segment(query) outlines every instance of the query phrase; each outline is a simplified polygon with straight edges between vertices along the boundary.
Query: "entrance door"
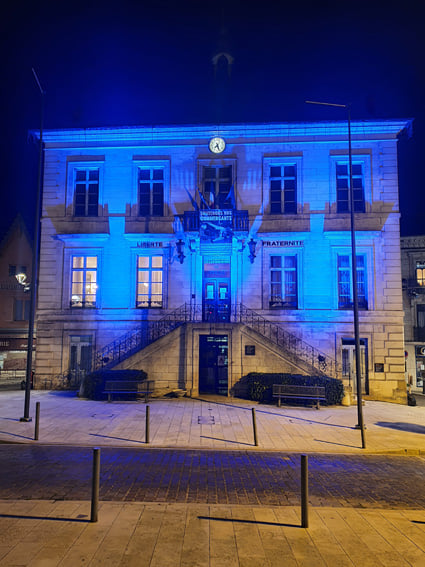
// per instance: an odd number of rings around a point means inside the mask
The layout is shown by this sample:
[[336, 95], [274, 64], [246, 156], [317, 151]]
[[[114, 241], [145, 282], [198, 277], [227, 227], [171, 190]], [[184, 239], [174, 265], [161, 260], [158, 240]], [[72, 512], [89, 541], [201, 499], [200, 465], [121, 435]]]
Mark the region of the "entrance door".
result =
[[[353, 393], [357, 392], [356, 371], [355, 342], [354, 339], [342, 339], [342, 377], [348, 380], [353, 389]], [[362, 392], [369, 395], [368, 366], [367, 339], [360, 339], [360, 365], [361, 363], [360, 373], [363, 389], [362, 387]]]
[[85, 375], [91, 371], [92, 359], [92, 336], [70, 336], [70, 349], [69, 368], [71, 379], [74, 384], [80, 384]]
[[203, 293], [203, 321], [218, 322], [230, 322], [230, 263], [224, 263], [216, 264], [204, 263]]
[[199, 340], [199, 394], [211, 394], [228, 395], [228, 335], [200, 335]]

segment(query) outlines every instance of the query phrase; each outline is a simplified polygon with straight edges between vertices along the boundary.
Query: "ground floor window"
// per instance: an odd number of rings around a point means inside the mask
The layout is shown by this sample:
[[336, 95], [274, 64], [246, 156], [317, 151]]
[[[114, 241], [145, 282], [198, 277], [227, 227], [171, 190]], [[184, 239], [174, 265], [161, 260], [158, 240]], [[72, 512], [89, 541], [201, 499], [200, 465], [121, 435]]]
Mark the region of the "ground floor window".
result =
[[136, 307], [145, 308], [161, 308], [163, 305], [163, 257], [159, 255], [157, 256], [137, 256], [137, 275], [136, 298]]
[[297, 309], [298, 305], [297, 260], [297, 255], [270, 256], [270, 295], [269, 304], [270, 308], [289, 309]]
[[[353, 305], [351, 256], [338, 254], [337, 264], [338, 274], [338, 309], [350, 309]], [[366, 266], [366, 259], [364, 255], [356, 255], [357, 272], [357, 291], [358, 305], [360, 309], [367, 309], [368, 307], [367, 297]]]
[[71, 307], [91, 308], [96, 307], [96, 299], [98, 286], [97, 281], [98, 260], [96, 256], [72, 256], [71, 281]]

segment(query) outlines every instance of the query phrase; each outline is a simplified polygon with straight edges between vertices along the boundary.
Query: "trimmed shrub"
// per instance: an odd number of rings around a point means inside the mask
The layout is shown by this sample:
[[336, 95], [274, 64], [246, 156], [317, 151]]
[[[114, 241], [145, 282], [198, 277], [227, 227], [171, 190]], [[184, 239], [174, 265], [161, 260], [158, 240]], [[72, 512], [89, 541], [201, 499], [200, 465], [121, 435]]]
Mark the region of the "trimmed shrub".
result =
[[126, 369], [122, 370], [101, 370], [88, 374], [83, 381], [80, 391], [80, 396], [95, 400], [102, 400], [107, 399], [107, 395], [103, 393], [105, 388], [105, 382], [113, 380], [114, 381], [133, 381], [142, 382], [147, 379], [147, 373], [142, 370], [137, 370]]
[[248, 383], [248, 393], [249, 399], [263, 403], [271, 403], [276, 400], [272, 397], [272, 388], [273, 384], [286, 384], [312, 386], [321, 386], [325, 387], [326, 405], [336, 405], [340, 404], [344, 395], [344, 390], [343, 383], [339, 380], [334, 378], [319, 376], [311, 376], [277, 373], [258, 373], [254, 372], [249, 374], [245, 377]]

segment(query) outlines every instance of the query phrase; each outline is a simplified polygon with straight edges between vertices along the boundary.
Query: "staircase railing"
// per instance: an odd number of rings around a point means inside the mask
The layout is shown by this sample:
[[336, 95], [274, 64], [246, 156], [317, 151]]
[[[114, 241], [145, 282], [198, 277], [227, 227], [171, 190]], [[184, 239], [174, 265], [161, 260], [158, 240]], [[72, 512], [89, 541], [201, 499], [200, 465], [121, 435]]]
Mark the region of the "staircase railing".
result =
[[232, 318], [235, 322], [239, 322], [243, 323], [285, 350], [288, 356], [295, 362], [300, 359], [309, 366], [314, 371], [322, 375], [338, 378], [339, 369], [337, 361], [328, 355], [322, 352], [291, 333], [283, 329], [282, 325], [271, 321], [261, 315], [241, 304], [234, 309], [234, 313]]
[[201, 307], [191, 304], [185, 304], [158, 320], [145, 320], [141, 322], [139, 327], [129, 332], [105, 346], [95, 354], [94, 361], [94, 367], [96, 371], [102, 368], [109, 368], [113, 366], [162, 337], [166, 335], [179, 326], [185, 323], [202, 319], [202, 314]]

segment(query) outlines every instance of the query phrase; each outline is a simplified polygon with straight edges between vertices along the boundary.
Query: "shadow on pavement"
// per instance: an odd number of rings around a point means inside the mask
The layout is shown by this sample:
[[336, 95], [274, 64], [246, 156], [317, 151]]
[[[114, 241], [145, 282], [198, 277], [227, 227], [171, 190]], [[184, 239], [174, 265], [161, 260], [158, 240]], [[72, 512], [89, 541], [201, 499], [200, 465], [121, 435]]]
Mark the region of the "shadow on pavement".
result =
[[242, 442], [233, 440], [224, 439], [216, 438], [202, 435], [199, 437], [203, 438], [208, 439], [230, 443], [241, 445], [253, 446], [253, 443]]
[[0, 431], [0, 434], [8, 435], [13, 437], [17, 437], [23, 439], [29, 440], [33, 440], [33, 437], [30, 437], [16, 434], [4, 431]]
[[401, 431], [417, 433], [421, 434], [425, 434], [425, 426], [403, 422], [385, 422], [379, 421], [374, 424], [378, 426], [389, 428]]
[[215, 521], [230, 522], [234, 522], [250, 524], [261, 525], [277, 526], [288, 527], [295, 527], [300, 528], [303, 526], [296, 524], [291, 524], [275, 522], [260, 521], [243, 519], [233, 518], [212, 517], [210, 516], [198, 516], [198, 519], [203, 520]]
[[88, 516], [84, 516], [88, 519], [78, 518], [72, 518], [56, 517], [36, 516], [13, 514], [0, 514], [0, 518], [24, 519], [35, 520], [48, 520], [52, 521], [75, 522], [80, 522], [87, 523], [90, 521]]
[[314, 439], [314, 441], [318, 442], [323, 443], [340, 446], [345, 447], [354, 448], [358, 448], [358, 445], [354, 445], [339, 443], [317, 439]]
[[145, 442], [144, 441], [129, 439], [116, 437], [99, 434], [90, 433], [89, 435], [92, 436], [99, 437], [107, 439], [112, 439], [121, 441], [132, 442], [140, 444], [145, 444]]

